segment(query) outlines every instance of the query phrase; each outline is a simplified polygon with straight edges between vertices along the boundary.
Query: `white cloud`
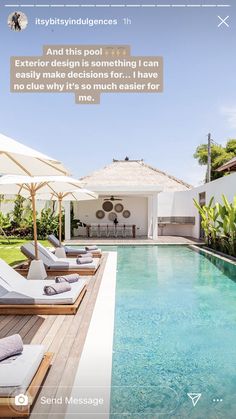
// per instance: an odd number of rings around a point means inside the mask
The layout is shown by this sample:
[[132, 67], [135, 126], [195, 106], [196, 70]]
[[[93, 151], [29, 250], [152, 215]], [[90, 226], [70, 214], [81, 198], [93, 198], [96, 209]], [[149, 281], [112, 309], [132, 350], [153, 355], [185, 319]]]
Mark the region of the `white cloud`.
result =
[[230, 128], [235, 129], [236, 129], [236, 106], [232, 107], [222, 107], [221, 109], [221, 113], [226, 116], [226, 118]]

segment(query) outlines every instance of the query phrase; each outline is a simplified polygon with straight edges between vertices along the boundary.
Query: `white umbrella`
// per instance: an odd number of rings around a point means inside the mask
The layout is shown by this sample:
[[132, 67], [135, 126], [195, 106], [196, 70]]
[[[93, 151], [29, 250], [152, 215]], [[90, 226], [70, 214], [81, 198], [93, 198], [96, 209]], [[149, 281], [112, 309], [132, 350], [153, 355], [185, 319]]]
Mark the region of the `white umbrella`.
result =
[[[59, 201], [60, 209], [60, 215], [61, 213], [61, 201], [70, 193], [75, 193], [76, 188], [78, 193], [81, 189], [83, 192], [83, 198], [87, 193], [88, 199], [96, 199], [98, 196], [89, 191], [81, 188], [79, 180], [64, 176], [40, 176], [36, 177], [24, 176], [7, 175], [0, 177], [0, 193], [6, 195], [20, 195], [26, 197], [30, 197], [32, 201], [34, 234], [35, 254], [36, 261], [38, 258], [37, 234], [36, 213], [36, 201], [37, 197], [41, 197], [41, 200], [44, 193], [45, 196], [56, 196]], [[60, 216], [60, 222], [61, 220], [61, 214]]]
[[68, 175], [69, 173], [60, 162], [31, 148], [24, 145], [0, 133], [0, 174], [4, 174], [27, 175], [31, 176], [52, 175]]
[[57, 192], [53, 190], [55, 185], [51, 184], [50, 185], [51, 190], [52, 188], [52, 193], [50, 194], [45, 194], [41, 192], [40, 191], [37, 195], [37, 199], [46, 200], [51, 200], [58, 201], [59, 224], [59, 229], [58, 236], [60, 244], [61, 246], [62, 238], [62, 201], [78, 201], [87, 200], [98, 199], [98, 195], [84, 188], [76, 189], [72, 186], [73, 190], [66, 192]]

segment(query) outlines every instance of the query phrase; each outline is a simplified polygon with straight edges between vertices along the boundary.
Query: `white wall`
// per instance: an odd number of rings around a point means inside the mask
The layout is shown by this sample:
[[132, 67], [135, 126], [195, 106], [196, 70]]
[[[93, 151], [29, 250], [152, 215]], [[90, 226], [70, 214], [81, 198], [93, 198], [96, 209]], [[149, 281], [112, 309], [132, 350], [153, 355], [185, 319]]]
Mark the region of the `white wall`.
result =
[[[232, 173], [231, 175], [225, 176], [209, 183], [193, 189], [190, 194], [191, 203], [194, 197], [197, 201], [199, 198], [199, 194], [202, 192], [206, 192], [206, 202], [208, 203], [212, 196], [214, 196], [214, 202], [222, 202], [222, 195], [224, 194], [231, 203], [236, 193], [236, 173]], [[197, 209], [196, 209], [194, 205], [193, 210], [193, 214], [196, 218], [196, 223], [193, 229], [192, 235], [197, 238], [199, 237], [200, 221]]]
[[163, 235], [180, 235], [191, 236], [199, 239], [200, 224], [200, 220], [198, 212], [193, 203], [193, 198], [195, 198], [198, 202], [200, 193], [205, 192], [206, 194], [206, 202], [210, 202], [209, 201], [213, 195], [215, 198], [215, 202], [222, 202], [222, 195], [224, 194], [231, 203], [236, 193], [236, 173], [226, 176], [188, 191], [185, 191], [169, 193], [164, 192], [159, 194], [159, 201], [158, 216], [188, 216], [195, 217], [195, 225], [172, 225], [166, 226], [163, 230]]
[[[122, 213], [117, 213], [117, 217], [120, 224], [126, 224], [130, 225], [135, 224], [137, 228], [137, 236], [147, 236], [148, 218], [148, 203], [147, 198], [143, 197], [133, 196], [131, 197], [122, 197], [122, 201], [114, 201], [114, 204], [121, 202], [125, 208], [131, 212], [131, 216], [126, 220], [122, 215]], [[104, 201], [101, 197], [97, 200], [75, 202], [73, 203], [74, 207], [74, 217], [79, 219], [83, 222], [87, 224], [94, 223], [111, 223], [108, 218], [108, 212], [102, 220], [98, 220], [96, 217], [96, 210], [102, 209], [102, 205]], [[82, 233], [82, 229], [80, 229], [80, 234]]]

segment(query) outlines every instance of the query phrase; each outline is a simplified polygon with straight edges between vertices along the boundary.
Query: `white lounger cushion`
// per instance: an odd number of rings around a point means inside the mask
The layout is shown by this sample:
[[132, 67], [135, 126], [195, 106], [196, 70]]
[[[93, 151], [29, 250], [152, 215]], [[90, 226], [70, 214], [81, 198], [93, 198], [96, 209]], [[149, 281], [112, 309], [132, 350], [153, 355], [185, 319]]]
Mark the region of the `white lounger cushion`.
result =
[[[91, 263], [80, 265], [76, 262], [76, 259], [60, 258], [59, 258], [39, 243], [38, 242], [39, 257], [48, 268], [53, 270], [67, 270], [74, 269], [83, 270], [89, 268], [95, 270], [96, 270], [100, 262], [98, 260], [94, 259], [92, 263]], [[35, 254], [35, 250], [34, 245], [33, 243], [28, 243], [23, 246], [33, 255]]]
[[101, 254], [102, 252], [100, 248], [99, 248], [95, 250], [88, 250], [86, 251], [84, 247], [84, 249], [82, 248], [76, 248], [76, 246], [64, 246], [66, 253], [67, 254], [73, 254], [77, 253], [79, 254], [81, 253], [82, 255], [85, 251], [86, 254], [87, 252], [93, 254]]
[[[56, 248], [63, 247], [65, 250], [67, 254], [73, 254], [77, 252], [79, 255], [80, 253], [82, 254], [87, 252], [85, 248], [77, 248], [73, 246], [70, 247], [70, 246], [61, 245], [60, 242], [54, 234], [52, 234], [48, 236], [48, 238], [49, 242]], [[101, 249], [97, 249], [95, 250], [88, 251], [91, 253], [101, 253]]]
[[[18, 287], [22, 287], [23, 284], [28, 282], [28, 280], [24, 277], [15, 271], [11, 266], [7, 264], [4, 260], [0, 259], [0, 281], [1, 279], [3, 280], [5, 285], [4, 286], [5, 287], [9, 286], [9, 290], [11, 290]], [[3, 286], [3, 284], [1, 280], [1, 285]]]
[[44, 294], [43, 290], [46, 285], [54, 284], [56, 280], [28, 280], [18, 273], [4, 261], [0, 259], [0, 304], [69, 304], [73, 304], [80, 294], [85, 284], [87, 283], [86, 280], [80, 278], [79, 281], [72, 284], [71, 290], [65, 293], [48, 296]]
[[[78, 267], [78, 263], [76, 262], [76, 258], [69, 259], [67, 258], [59, 258], [53, 253], [48, 249], [45, 247], [40, 243], [38, 243], [38, 247], [40, 255], [40, 256], [44, 256], [49, 258], [53, 261], [51, 262], [59, 263], [57, 262], [69, 263], [69, 266], [72, 267], [72, 265], [76, 267]], [[98, 266], [96, 265], [100, 262], [96, 260], [92, 261], [94, 262], [84, 265], [87, 267], [91, 266], [89, 267]], [[32, 243], [30, 243], [33, 247], [34, 249], [34, 244]], [[79, 267], [81, 267], [80, 264]]]
[[65, 262], [69, 262], [69, 266], [71, 269], [75, 269], [79, 268], [83, 269], [87, 268], [96, 269], [99, 263], [100, 263], [99, 260], [93, 259], [93, 262], [84, 264], [80, 264], [76, 262], [76, 258], [69, 258], [71, 259], [65, 258], [59, 258], [59, 260], [65, 263]]
[[[86, 280], [81, 279], [72, 285], [70, 291], [64, 293], [52, 295], [45, 295], [43, 289], [45, 285], [55, 284], [55, 280], [29, 281], [28, 280], [28, 284], [20, 289], [8, 291], [0, 297], [0, 304], [24, 304], [47, 305], [52, 304], [56, 305], [63, 304], [71, 304], [75, 303], [86, 283]], [[0, 278], [0, 285], [2, 285], [2, 282]]]
[[0, 397], [12, 395], [13, 396], [25, 392], [29, 386], [43, 358], [45, 352], [45, 348], [41, 345], [25, 345], [22, 353], [18, 355], [13, 356], [4, 360], [0, 362]]

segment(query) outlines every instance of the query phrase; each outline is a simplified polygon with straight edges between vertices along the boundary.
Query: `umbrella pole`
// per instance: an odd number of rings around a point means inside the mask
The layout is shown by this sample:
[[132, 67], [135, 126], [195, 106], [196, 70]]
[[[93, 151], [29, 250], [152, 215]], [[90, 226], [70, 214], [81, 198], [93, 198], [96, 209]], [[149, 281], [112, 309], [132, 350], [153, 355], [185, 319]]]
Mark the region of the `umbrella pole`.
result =
[[62, 237], [62, 199], [60, 196], [58, 200], [59, 210], [59, 239], [60, 245], [61, 247]]
[[36, 214], [36, 208], [35, 195], [35, 191], [31, 189], [32, 206], [33, 212], [33, 222], [34, 236], [35, 254], [35, 259], [37, 260], [39, 259], [38, 254], [37, 236], [37, 231]]

